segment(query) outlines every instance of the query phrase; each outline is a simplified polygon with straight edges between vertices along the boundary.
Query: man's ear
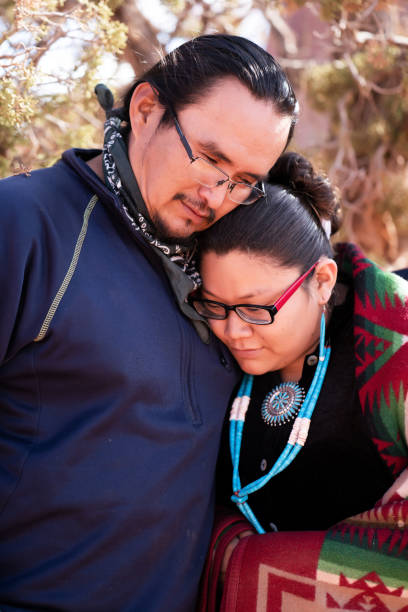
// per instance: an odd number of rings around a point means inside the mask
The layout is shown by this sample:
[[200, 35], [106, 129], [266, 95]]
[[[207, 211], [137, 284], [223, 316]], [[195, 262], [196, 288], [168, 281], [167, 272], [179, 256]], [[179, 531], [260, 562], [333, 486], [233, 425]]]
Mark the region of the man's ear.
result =
[[326, 257], [322, 257], [316, 267], [315, 276], [317, 284], [318, 298], [319, 304], [323, 305], [327, 303], [330, 298], [337, 279], [337, 264], [333, 259]]
[[132, 96], [129, 108], [129, 115], [132, 132], [137, 136], [147, 129], [151, 130], [156, 130], [164, 110], [158, 100], [157, 96], [150, 84], [146, 82], [141, 82], [135, 89]]

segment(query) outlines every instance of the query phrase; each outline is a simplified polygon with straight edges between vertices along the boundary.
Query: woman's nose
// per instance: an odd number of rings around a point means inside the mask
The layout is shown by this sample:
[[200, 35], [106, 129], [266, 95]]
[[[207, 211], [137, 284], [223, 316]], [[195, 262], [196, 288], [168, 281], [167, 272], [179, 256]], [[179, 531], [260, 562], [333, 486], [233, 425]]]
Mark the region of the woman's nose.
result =
[[227, 319], [225, 321], [225, 335], [231, 338], [235, 338], [248, 337], [252, 335], [252, 326], [248, 323], [241, 319], [235, 311], [231, 310], [228, 315]]

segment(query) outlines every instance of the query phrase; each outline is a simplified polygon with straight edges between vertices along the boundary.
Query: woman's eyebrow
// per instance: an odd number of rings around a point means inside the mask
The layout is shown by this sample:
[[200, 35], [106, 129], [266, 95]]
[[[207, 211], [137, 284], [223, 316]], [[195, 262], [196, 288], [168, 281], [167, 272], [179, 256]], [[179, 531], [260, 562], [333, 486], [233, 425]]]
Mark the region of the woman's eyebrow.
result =
[[[257, 295], [264, 294], [271, 290], [268, 289], [262, 289], [256, 290], [250, 293], [243, 295], [239, 298], [240, 302], [243, 300], [250, 299], [256, 297]], [[220, 299], [219, 297], [203, 287], [202, 292], [211, 296], [217, 300], [219, 301]]]

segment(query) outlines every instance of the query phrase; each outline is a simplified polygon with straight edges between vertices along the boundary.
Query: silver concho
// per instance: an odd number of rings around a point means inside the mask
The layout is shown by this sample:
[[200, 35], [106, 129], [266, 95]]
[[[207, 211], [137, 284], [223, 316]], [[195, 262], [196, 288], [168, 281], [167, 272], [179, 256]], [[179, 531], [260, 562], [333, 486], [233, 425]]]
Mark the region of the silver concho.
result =
[[300, 408], [305, 398], [305, 393], [304, 389], [294, 382], [283, 382], [266, 395], [261, 407], [262, 417], [267, 424], [272, 426], [281, 425], [294, 419]]

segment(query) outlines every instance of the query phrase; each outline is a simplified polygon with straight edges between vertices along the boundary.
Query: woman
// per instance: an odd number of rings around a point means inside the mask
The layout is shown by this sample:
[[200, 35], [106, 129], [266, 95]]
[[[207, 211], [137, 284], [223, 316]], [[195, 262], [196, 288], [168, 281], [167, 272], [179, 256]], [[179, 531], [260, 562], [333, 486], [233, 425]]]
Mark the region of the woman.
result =
[[[227, 519], [216, 532], [206, 577], [217, 575], [222, 557], [238, 543], [229, 562], [222, 610], [324, 610], [332, 608], [383, 610], [408, 610], [408, 497], [407, 413], [405, 406], [408, 390], [408, 283], [396, 275], [382, 271], [363, 256], [355, 245], [338, 244], [334, 255], [329, 241], [330, 231], [338, 228], [338, 206], [330, 186], [301, 155], [286, 153], [271, 172], [266, 197], [249, 208], [241, 207], [209, 229], [202, 244], [202, 292], [190, 301], [228, 347], [245, 374], [230, 414], [229, 441], [224, 439], [219, 464], [219, 488], [222, 501], [236, 506], [259, 535], [240, 540], [235, 536], [248, 528], [248, 522]], [[211, 609], [216, 598], [204, 590], [203, 609]]]

